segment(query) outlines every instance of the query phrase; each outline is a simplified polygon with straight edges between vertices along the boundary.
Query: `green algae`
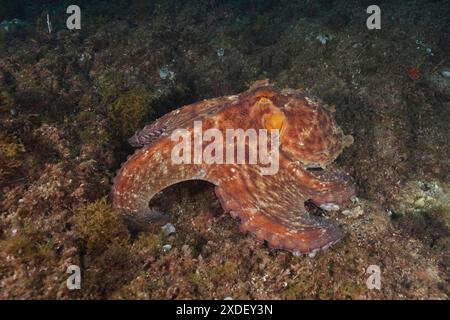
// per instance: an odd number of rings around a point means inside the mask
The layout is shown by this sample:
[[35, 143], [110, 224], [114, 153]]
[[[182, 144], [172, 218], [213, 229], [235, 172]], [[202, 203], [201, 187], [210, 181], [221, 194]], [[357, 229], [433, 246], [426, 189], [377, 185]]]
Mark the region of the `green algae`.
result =
[[144, 250], [152, 252], [154, 252], [158, 251], [161, 247], [163, 243], [162, 233], [158, 234], [142, 232], [143, 233], [140, 233], [137, 239], [133, 242], [133, 246], [138, 250]]
[[75, 215], [74, 226], [80, 237], [85, 241], [88, 251], [92, 253], [106, 250], [111, 245], [115, 243], [122, 244], [127, 244], [129, 240], [129, 233], [126, 227], [123, 223], [118, 213], [110, 206], [105, 197], [95, 202], [80, 206], [75, 211]]
[[53, 240], [37, 230], [32, 225], [27, 225], [22, 228], [14, 235], [6, 239], [0, 241], [0, 248], [6, 252], [19, 258], [25, 261], [32, 261], [35, 263], [40, 263], [47, 262], [53, 258], [53, 247], [54, 243]]
[[25, 151], [23, 144], [19, 142], [16, 138], [12, 136], [0, 131], [0, 185], [5, 182], [7, 178], [11, 177], [21, 166], [23, 162], [23, 155]]
[[152, 111], [150, 104], [152, 97], [147, 91], [139, 89], [133, 89], [117, 97], [108, 107], [108, 116], [112, 129], [113, 134], [122, 139], [126, 139], [131, 136], [134, 132], [142, 126]]

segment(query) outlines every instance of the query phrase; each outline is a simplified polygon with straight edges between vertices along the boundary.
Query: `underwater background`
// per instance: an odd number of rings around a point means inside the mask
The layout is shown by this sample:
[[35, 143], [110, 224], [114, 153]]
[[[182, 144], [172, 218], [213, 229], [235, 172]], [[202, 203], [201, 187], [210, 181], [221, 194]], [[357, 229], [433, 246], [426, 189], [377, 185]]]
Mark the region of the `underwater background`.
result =
[[[0, 1], [0, 299], [61, 299], [266, 299], [449, 299], [450, 161], [450, 6], [448, 1], [285, 0], [159, 1]], [[172, 229], [150, 226], [147, 232], [137, 232], [127, 227], [110, 203], [109, 194], [115, 173], [133, 150], [126, 141], [135, 131], [168, 112], [199, 100], [240, 93], [256, 80], [269, 79], [279, 88], [301, 88], [311, 96], [336, 107], [335, 120], [355, 141], [336, 160], [355, 179], [358, 199], [352, 208], [329, 214], [345, 231], [344, 240], [313, 257], [296, 257], [288, 252], [272, 250], [239, 231], [239, 223], [223, 211], [211, 185], [201, 182], [188, 182], [167, 189], [154, 201], [171, 216]], [[66, 285], [68, 266], [79, 265], [82, 271], [82, 290], [69, 290]], [[66, 8], [75, 3], [81, 8], [81, 30], [68, 30]], [[368, 6], [375, 4], [381, 8], [381, 30], [367, 30]], [[373, 264], [381, 267], [381, 290], [369, 290], [366, 269]]]

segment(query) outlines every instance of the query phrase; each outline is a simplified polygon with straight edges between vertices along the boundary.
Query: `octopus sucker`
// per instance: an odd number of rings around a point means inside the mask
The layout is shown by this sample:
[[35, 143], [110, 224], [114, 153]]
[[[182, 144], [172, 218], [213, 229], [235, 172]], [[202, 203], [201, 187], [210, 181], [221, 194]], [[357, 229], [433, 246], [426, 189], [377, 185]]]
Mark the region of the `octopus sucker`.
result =
[[[310, 99], [302, 91], [289, 89], [278, 92], [267, 80], [254, 82], [249, 89], [241, 94], [206, 100], [182, 107], [163, 116], [136, 133], [129, 141], [137, 150], [123, 163], [114, 180], [111, 195], [113, 206], [126, 217], [139, 224], [152, 222], [160, 218], [158, 212], [149, 207], [150, 199], [169, 186], [183, 181], [200, 179], [212, 183], [223, 209], [240, 220], [240, 231], [253, 234], [257, 241], [266, 243], [270, 248], [290, 251], [296, 255], [313, 253], [337, 243], [344, 236], [339, 227], [330, 219], [309, 213], [304, 204], [309, 201], [325, 210], [340, 208], [349, 203], [355, 193], [352, 178], [333, 163], [343, 149], [351, 144], [353, 137], [344, 134], [334, 121], [332, 108]], [[181, 128], [192, 133], [200, 120], [203, 130], [215, 129], [225, 137], [228, 129], [236, 129], [274, 132], [278, 134], [279, 148], [270, 150], [270, 155], [277, 154], [277, 170], [267, 174], [267, 163], [217, 163], [213, 162], [175, 163], [171, 156], [178, 141], [172, 140], [172, 134]], [[245, 140], [245, 159], [249, 159], [251, 150], [256, 147]], [[206, 141], [200, 141], [204, 150]], [[269, 146], [276, 148], [272, 141]]]

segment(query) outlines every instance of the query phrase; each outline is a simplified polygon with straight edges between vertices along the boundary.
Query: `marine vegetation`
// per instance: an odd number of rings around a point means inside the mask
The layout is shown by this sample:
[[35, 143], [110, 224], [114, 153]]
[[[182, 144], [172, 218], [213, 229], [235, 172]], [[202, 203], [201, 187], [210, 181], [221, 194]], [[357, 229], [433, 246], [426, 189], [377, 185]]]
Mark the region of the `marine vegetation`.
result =
[[127, 229], [122, 222], [120, 217], [108, 203], [106, 198], [103, 198], [92, 203], [81, 206], [75, 210], [75, 229], [86, 243], [87, 248], [90, 252], [103, 251], [113, 244], [126, 244], [129, 239], [129, 234]]
[[142, 125], [144, 120], [151, 114], [152, 110], [150, 106], [151, 96], [147, 91], [135, 89], [127, 92], [121, 95], [110, 104], [108, 108], [108, 118], [111, 124], [113, 133], [122, 139], [123, 139], [129, 136]]
[[25, 150], [24, 146], [17, 139], [12, 136], [0, 131], [0, 185], [7, 183], [6, 179], [11, 177], [23, 163], [23, 158]]

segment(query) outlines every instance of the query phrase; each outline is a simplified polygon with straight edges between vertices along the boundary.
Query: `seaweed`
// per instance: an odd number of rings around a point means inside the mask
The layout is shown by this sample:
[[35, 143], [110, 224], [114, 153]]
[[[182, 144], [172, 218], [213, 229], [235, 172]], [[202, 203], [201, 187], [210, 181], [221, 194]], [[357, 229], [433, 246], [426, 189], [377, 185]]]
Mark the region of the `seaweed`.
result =
[[110, 205], [107, 201], [106, 197], [88, 204], [78, 207], [75, 211], [74, 227], [81, 239], [85, 242], [89, 253], [98, 253], [103, 251], [113, 244], [127, 244], [130, 237], [129, 233], [120, 216]]
[[108, 108], [108, 118], [110, 122], [112, 131], [114, 135], [121, 139], [126, 139], [133, 133], [143, 125], [144, 121], [153, 112], [150, 104], [152, 97], [147, 91], [139, 89], [133, 89], [119, 96]]
[[53, 256], [53, 239], [45, 233], [35, 229], [32, 225], [26, 225], [19, 231], [10, 237], [0, 241], [0, 248], [7, 253], [15, 256], [25, 261], [32, 261], [35, 263], [41, 263], [45, 261], [49, 261]]
[[1, 131], [0, 132], [0, 187], [3, 183], [7, 183], [6, 179], [10, 177], [17, 172], [18, 168], [22, 167], [23, 161], [23, 157], [25, 150], [23, 144], [19, 142], [16, 138]]

